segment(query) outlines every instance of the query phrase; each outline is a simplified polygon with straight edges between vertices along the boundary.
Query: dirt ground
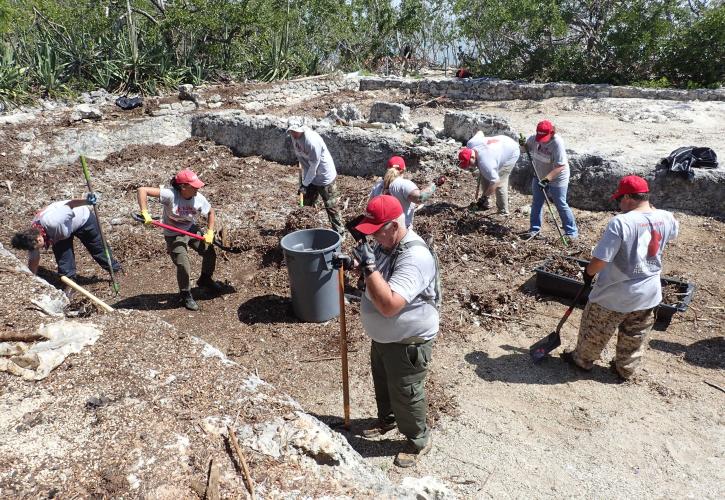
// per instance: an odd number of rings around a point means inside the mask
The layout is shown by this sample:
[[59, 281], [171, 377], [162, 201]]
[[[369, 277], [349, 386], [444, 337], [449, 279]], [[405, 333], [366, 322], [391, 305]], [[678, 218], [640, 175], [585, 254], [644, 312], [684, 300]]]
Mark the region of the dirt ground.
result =
[[[531, 364], [527, 346], [552, 331], [569, 303], [537, 292], [533, 270], [551, 256], [564, 254], [586, 259], [612, 214], [574, 209], [582, 237], [569, 248], [562, 247], [549, 220], [542, 238], [524, 242], [516, 234], [528, 229], [528, 196], [510, 193], [511, 216], [469, 211], [476, 182], [451, 166], [447, 182], [415, 217], [416, 231], [434, 236], [441, 260], [445, 298], [428, 387], [434, 450], [413, 470], [396, 469], [391, 462], [403, 439], [398, 433], [377, 441], [365, 441], [354, 432], [376, 414], [369, 369], [369, 343], [362, 330], [357, 302], [346, 305], [353, 432], [343, 431], [354, 448], [398, 481], [409, 475], [433, 475], [446, 481], [460, 496], [469, 498], [596, 497], [669, 497], [722, 498], [725, 494], [724, 423], [725, 305], [725, 225], [722, 220], [676, 212], [681, 228], [680, 237], [666, 248], [665, 273], [696, 283], [695, 297], [686, 313], [677, 313], [666, 331], [652, 331], [641, 375], [622, 384], [607, 366], [614, 353], [612, 342], [593, 371], [583, 375], [560, 360], [557, 353], [540, 365]], [[287, 274], [278, 240], [291, 230], [328, 225], [323, 209], [296, 209], [297, 170], [255, 157], [235, 158], [227, 148], [192, 138], [176, 146], [138, 146], [90, 163], [95, 187], [103, 196], [99, 209], [114, 253], [124, 266], [120, 297], [113, 297], [105, 275], [78, 245], [77, 254], [81, 283], [116, 307], [151, 311], [180, 330], [199, 336], [300, 402], [307, 411], [333, 426], [341, 423], [342, 407], [338, 320], [317, 324], [300, 323], [291, 312]], [[533, 128], [542, 111], [555, 109], [565, 128], [569, 147], [588, 144], [591, 123], [618, 122], [604, 133], [597, 147], [616, 156], [616, 143], [644, 161], [689, 142], [715, 147], [717, 134], [724, 134], [725, 103], [560, 100], [483, 104], [442, 101], [413, 110], [414, 119], [442, 122], [445, 106], [487, 111], [500, 110], [516, 125]], [[225, 293], [214, 297], [195, 289], [202, 310], [193, 313], [177, 306], [174, 270], [160, 233], [133, 222], [128, 215], [136, 209], [135, 188], [165, 184], [174, 172], [184, 167], [194, 168], [208, 185], [203, 189], [242, 253], [219, 253], [215, 278], [228, 284]], [[4, 244], [32, 218], [33, 213], [52, 200], [81, 195], [85, 188], [78, 164], [48, 170], [32, 162], [19, 170], [13, 162], [17, 140], [7, 140], [2, 149], [0, 181], [11, 181], [11, 191], [0, 183], [0, 205], [3, 209], [0, 239]], [[353, 101], [365, 113], [375, 99], [423, 102], [427, 99], [393, 92], [344, 92], [287, 109], [272, 109], [277, 114], [324, 116], [331, 106]], [[340, 176], [338, 182], [346, 220], [360, 214], [373, 179]], [[577, 309], [562, 330], [564, 348], [574, 345], [581, 309]], [[45, 254], [40, 275], [55, 283], [53, 254]], [[667, 124], [644, 119], [648, 109], [671, 110]], [[698, 117], [698, 130], [675, 112], [683, 106]], [[413, 181], [431, 180], [434, 172], [412, 174]], [[612, 108], [635, 118], [616, 121]], [[358, 277], [348, 273], [347, 282], [353, 287]], [[664, 141], [653, 145], [649, 138], [662, 136]], [[707, 111], [715, 123], [698, 116]], [[196, 273], [201, 259], [192, 255]], [[235, 94], [225, 88], [224, 99]]]

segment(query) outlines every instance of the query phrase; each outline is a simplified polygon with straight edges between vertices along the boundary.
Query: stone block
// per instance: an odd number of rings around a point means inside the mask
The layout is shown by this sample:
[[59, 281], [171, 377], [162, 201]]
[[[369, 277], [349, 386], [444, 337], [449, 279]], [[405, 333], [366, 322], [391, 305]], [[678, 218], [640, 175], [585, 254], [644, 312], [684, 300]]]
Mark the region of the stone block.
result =
[[393, 123], [393, 124], [408, 123], [410, 118], [410, 108], [402, 104], [385, 102], [374, 102], [371, 108], [369, 120], [370, 122]]
[[464, 144], [479, 130], [483, 131], [484, 135], [488, 136], [501, 135], [506, 135], [517, 139], [517, 132], [511, 128], [509, 123], [506, 119], [492, 115], [474, 112], [455, 111], [445, 113], [444, 120], [444, 135], [455, 139]]

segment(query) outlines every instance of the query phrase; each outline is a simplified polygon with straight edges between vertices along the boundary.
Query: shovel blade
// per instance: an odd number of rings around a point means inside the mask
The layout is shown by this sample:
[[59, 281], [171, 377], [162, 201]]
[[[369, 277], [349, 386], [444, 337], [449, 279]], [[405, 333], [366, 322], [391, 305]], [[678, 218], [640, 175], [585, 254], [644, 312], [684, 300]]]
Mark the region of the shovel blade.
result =
[[561, 345], [561, 338], [558, 331], [555, 331], [533, 344], [530, 348], [530, 354], [534, 363], [539, 363], [552, 351]]

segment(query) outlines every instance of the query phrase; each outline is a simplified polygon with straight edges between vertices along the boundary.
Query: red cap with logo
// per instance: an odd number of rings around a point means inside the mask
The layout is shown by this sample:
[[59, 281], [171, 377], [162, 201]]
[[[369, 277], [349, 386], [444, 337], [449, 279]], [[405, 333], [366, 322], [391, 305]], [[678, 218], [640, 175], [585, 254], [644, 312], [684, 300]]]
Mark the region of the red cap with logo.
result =
[[617, 190], [610, 198], [612, 200], [616, 200], [624, 195], [631, 194], [648, 193], [649, 189], [647, 181], [639, 176], [634, 175], [630, 175], [622, 178], [619, 182]]
[[176, 183], [181, 184], [188, 184], [195, 188], [199, 189], [205, 185], [199, 178], [196, 173], [189, 169], [184, 169], [176, 174], [175, 179]]
[[354, 228], [364, 234], [369, 235], [374, 233], [387, 223], [396, 219], [404, 212], [399, 201], [394, 197], [390, 195], [380, 195], [371, 199], [367, 205], [365, 215], [361, 223]]
[[543, 120], [538, 123], [536, 131], [536, 142], [546, 142], [550, 140], [553, 134], [554, 130], [554, 126], [551, 121], [547, 120]]
[[388, 160], [387, 164], [387, 168], [395, 168], [401, 172], [405, 171], [406, 167], [405, 162], [403, 158], [399, 156], [393, 156]]
[[459, 152], [458, 156], [459, 162], [458, 164], [460, 168], [468, 168], [471, 158], [473, 149], [465, 147], [467, 148], [462, 148]]

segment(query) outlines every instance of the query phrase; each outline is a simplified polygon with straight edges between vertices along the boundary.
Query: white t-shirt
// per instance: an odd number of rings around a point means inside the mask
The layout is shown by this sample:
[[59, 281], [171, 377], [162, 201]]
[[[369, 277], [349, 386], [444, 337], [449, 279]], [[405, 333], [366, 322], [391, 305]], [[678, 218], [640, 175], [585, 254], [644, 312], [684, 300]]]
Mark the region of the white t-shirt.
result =
[[[436, 297], [435, 286], [436, 263], [427, 247], [415, 245], [398, 254], [392, 274], [387, 280], [393, 292], [405, 298], [406, 304], [396, 316], [387, 318], [378, 312], [366, 291], [361, 300], [361, 317], [364, 330], [372, 340], [382, 343], [394, 343], [410, 337], [419, 337], [425, 340], [433, 339], [437, 335], [439, 327], [439, 315], [434, 303]], [[385, 278], [390, 272], [391, 254], [384, 252], [381, 246], [377, 244], [375, 251], [377, 268]], [[424, 241], [410, 229], [400, 244], [413, 240]]]
[[40, 224], [45, 231], [50, 244], [58, 242], [68, 238], [77, 230], [87, 222], [90, 216], [90, 211], [88, 206], [82, 206], [71, 209], [67, 204], [70, 200], [65, 200], [52, 203], [41, 212], [36, 215], [33, 221], [34, 224]]
[[466, 144], [466, 148], [473, 149], [481, 145], [485, 144], [485, 136], [482, 131], [477, 131]]
[[[167, 188], [161, 188], [160, 193], [160, 201], [163, 206], [162, 222], [166, 224], [171, 225], [183, 230], [188, 231], [195, 222], [195, 218], [197, 214], [208, 215], [211, 208], [210, 204], [204, 196], [197, 192], [195, 196], [190, 199], [183, 198], [178, 190]], [[164, 236], [174, 236], [179, 234], [164, 228]]]
[[499, 172], [505, 167], [513, 167], [519, 158], [520, 152], [520, 148], [517, 142], [507, 136], [502, 135], [485, 138], [483, 138], [481, 143], [473, 148], [476, 153], [476, 161], [480, 174], [488, 181], [495, 182], [499, 180]]
[[558, 165], [566, 165], [563, 170], [555, 179], [551, 181], [550, 185], [557, 187], [563, 187], [568, 185], [570, 175], [568, 161], [564, 143], [559, 135], [555, 135], [552, 139], [545, 143], [540, 143], [535, 141], [536, 135], [531, 135], [526, 142], [533, 161], [534, 167], [539, 178], [543, 178], [549, 173]]
[[409, 180], [402, 177], [398, 177], [389, 185], [388, 193], [384, 193], [384, 179], [380, 179], [373, 187], [369, 194], [369, 198], [383, 194], [388, 194], [393, 196], [400, 202], [405, 214], [406, 227], [410, 227], [413, 221], [416, 204], [408, 200], [409, 197], [414, 191], [419, 189], [416, 184]]
[[671, 213], [663, 210], [652, 209], [648, 212], [633, 211], [615, 216], [609, 223], [602, 237], [592, 252], [593, 256], [609, 263], [599, 274], [588, 299], [607, 309], [618, 312], [630, 312], [648, 309], [657, 306], [662, 300], [660, 277], [662, 266], [661, 258], [666, 243], [678, 235], [679, 225]]
[[303, 169], [303, 185], [325, 186], [331, 184], [335, 179], [337, 175], [335, 165], [331, 155], [326, 145], [320, 135], [316, 132], [304, 126], [304, 133], [299, 139], [291, 138], [294, 151]]

